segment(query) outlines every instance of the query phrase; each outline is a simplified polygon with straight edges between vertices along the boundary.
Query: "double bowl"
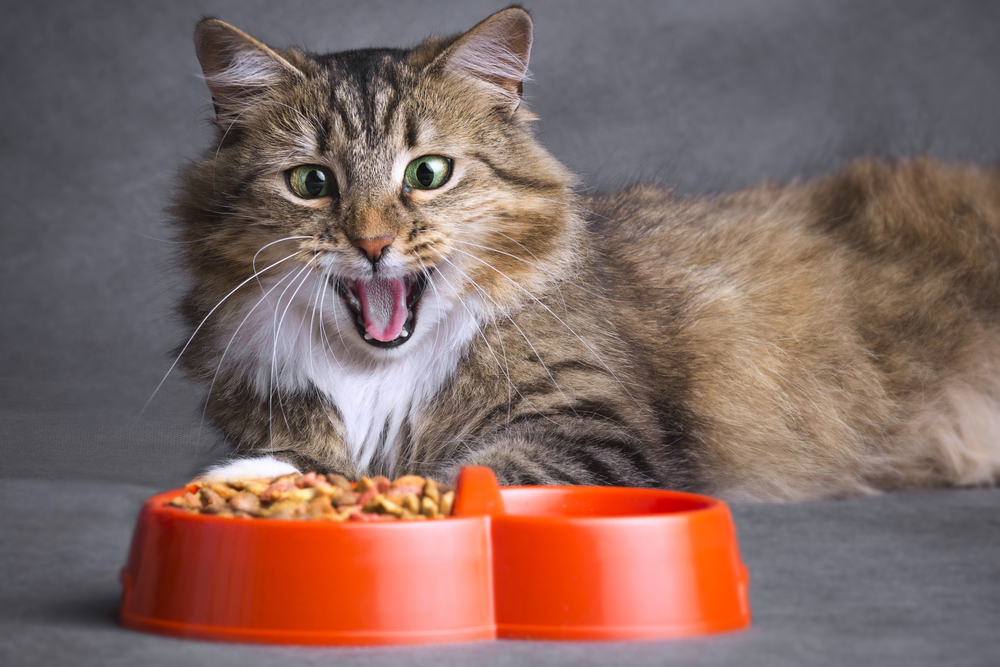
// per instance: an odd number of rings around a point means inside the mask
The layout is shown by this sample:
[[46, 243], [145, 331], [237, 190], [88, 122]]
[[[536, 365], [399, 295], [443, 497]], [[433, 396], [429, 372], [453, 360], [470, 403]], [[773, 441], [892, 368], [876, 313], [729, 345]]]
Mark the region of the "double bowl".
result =
[[120, 620], [125, 627], [175, 636], [260, 643], [378, 645], [453, 642], [495, 639], [610, 640], [673, 638], [736, 630], [750, 625], [747, 572], [741, 560], [730, 512], [722, 501], [705, 496], [661, 490], [608, 487], [499, 487], [490, 469], [470, 466], [459, 474], [453, 515], [445, 520], [341, 523], [226, 518], [188, 513], [167, 504], [181, 489], [150, 497], [140, 512], [128, 560], [121, 574], [123, 590]]

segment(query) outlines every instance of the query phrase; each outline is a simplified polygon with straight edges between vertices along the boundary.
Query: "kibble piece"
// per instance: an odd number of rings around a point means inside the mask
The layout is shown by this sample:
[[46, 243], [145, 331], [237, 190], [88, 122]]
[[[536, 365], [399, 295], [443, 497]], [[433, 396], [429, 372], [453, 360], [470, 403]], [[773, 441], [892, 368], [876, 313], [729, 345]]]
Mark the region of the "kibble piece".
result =
[[305, 506], [298, 502], [293, 500], [279, 500], [270, 506], [264, 516], [276, 519], [301, 519], [305, 514]]
[[403, 508], [415, 515], [420, 514], [420, 501], [418, 497], [415, 493], [408, 493], [403, 498], [402, 502], [400, 503]]
[[425, 484], [425, 478], [415, 475], [404, 475], [391, 482], [391, 487], [395, 487], [403, 485], [413, 485], [421, 487]]
[[437, 505], [440, 501], [440, 493], [438, 484], [433, 479], [427, 479], [423, 488], [423, 495], [429, 498]]
[[401, 494], [399, 495], [414, 494], [418, 496], [422, 494], [425, 483], [424, 478], [414, 475], [407, 475], [392, 481], [388, 494]]
[[313, 518], [315, 520], [337, 522], [342, 522], [347, 519], [347, 515], [336, 510], [336, 507], [334, 511], [328, 514], [324, 514]]
[[406, 494], [400, 494], [395, 492], [395, 489], [391, 489], [390, 493], [384, 494], [386, 499], [393, 503], [397, 505], [401, 505], [404, 500]]
[[376, 496], [380, 495], [376, 486], [370, 486], [364, 490], [357, 499], [357, 503], [364, 505], [373, 500]]
[[392, 484], [390, 480], [384, 476], [379, 475], [372, 478], [362, 476], [359, 480], [354, 490], [362, 494], [370, 489], [374, 489], [378, 493], [385, 493], [390, 489]]
[[437, 518], [439, 515], [438, 507], [437, 503], [428, 496], [421, 497], [420, 506], [420, 510], [421, 514], [429, 518]]
[[310, 519], [319, 519], [328, 515], [332, 515], [336, 513], [329, 496], [323, 494], [319, 494], [306, 506], [305, 513], [305, 518]]
[[359, 504], [360, 494], [353, 491], [346, 491], [341, 494], [338, 500], [337, 504], [342, 506], [346, 505], [350, 505]]
[[261, 506], [260, 499], [258, 496], [248, 491], [241, 491], [228, 501], [230, 508], [235, 511], [242, 512], [252, 515], [259, 511]]
[[199, 511], [202, 507], [201, 499], [197, 494], [186, 490], [182, 495], [175, 498], [170, 502], [174, 505], [191, 511]]
[[328, 473], [326, 477], [330, 484], [336, 487], [338, 487], [346, 491], [352, 491], [351, 483], [344, 476], [333, 473]]
[[332, 502], [335, 504], [342, 504], [342, 499], [347, 492], [339, 487], [328, 485], [327, 487], [317, 488], [317, 491], [331, 498]]
[[439, 505], [439, 511], [441, 515], [447, 516], [451, 515], [454, 499], [454, 491], [447, 491], [446, 493], [442, 494]]
[[285, 498], [290, 493], [298, 489], [295, 483], [298, 476], [290, 474], [277, 477], [260, 495], [260, 499], [265, 502], [269, 502]]
[[226, 502], [214, 491], [208, 487], [202, 487], [199, 491], [199, 496], [202, 506], [202, 512], [212, 514], [216, 514], [222, 511], [227, 507]]
[[363, 506], [363, 511], [368, 513], [391, 514], [395, 516], [400, 516], [403, 512], [403, 508], [390, 500], [385, 496], [378, 494], [370, 501]]
[[285, 493], [281, 495], [281, 499], [292, 500], [299, 502], [308, 502], [321, 495], [316, 488], [296, 488], [291, 491]]
[[340, 514], [345, 520], [350, 518], [354, 513], [363, 513], [363, 506], [354, 504], [356, 505], [339, 506], [338, 510]]
[[207, 484], [207, 487], [213, 491], [223, 499], [227, 501], [238, 493], [238, 491], [228, 484], [221, 482]]
[[256, 495], [259, 496], [270, 486], [272, 480], [261, 479], [263, 480], [248, 480], [242, 483], [242, 490], [247, 491]]
[[300, 488], [313, 488], [328, 494], [342, 491], [330, 483], [325, 476], [319, 475], [314, 472], [308, 472], [296, 481], [296, 485]]
[[397, 485], [393, 484], [386, 493], [386, 495], [396, 495], [403, 496], [412, 494], [418, 496], [422, 495], [423, 484], [418, 485], [412, 484], [403, 484]]
[[304, 488], [316, 486], [322, 480], [323, 483], [327, 483], [325, 477], [317, 474], [317, 473], [311, 471], [306, 473], [305, 473], [296, 479], [296, 485], [300, 488]]

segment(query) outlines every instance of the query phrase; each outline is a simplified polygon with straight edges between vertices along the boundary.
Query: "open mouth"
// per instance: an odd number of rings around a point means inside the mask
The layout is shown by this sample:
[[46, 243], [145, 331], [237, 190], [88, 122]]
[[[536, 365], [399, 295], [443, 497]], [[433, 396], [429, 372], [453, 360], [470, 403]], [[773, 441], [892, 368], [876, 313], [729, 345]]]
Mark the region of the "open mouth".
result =
[[397, 278], [384, 278], [377, 275], [370, 279], [330, 279], [354, 317], [354, 325], [364, 341], [375, 347], [384, 348], [396, 347], [408, 341], [412, 335], [417, 320], [417, 307], [428, 281], [428, 273], [422, 272], [416, 275]]

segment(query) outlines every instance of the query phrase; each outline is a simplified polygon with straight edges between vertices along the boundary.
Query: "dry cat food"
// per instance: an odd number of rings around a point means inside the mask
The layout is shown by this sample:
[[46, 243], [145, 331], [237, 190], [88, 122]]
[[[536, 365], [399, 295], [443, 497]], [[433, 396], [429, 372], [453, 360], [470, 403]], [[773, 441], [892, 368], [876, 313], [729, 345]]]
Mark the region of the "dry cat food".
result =
[[451, 515], [455, 491], [432, 480], [413, 475], [404, 476], [392, 481], [383, 476], [363, 477], [355, 484], [340, 475], [310, 472], [305, 474], [293, 473], [270, 479], [257, 479], [227, 482], [192, 482], [187, 485], [183, 494], [171, 500], [170, 505], [192, 512], [230, 517], [333, 521], [377, 521], [438, 519]]

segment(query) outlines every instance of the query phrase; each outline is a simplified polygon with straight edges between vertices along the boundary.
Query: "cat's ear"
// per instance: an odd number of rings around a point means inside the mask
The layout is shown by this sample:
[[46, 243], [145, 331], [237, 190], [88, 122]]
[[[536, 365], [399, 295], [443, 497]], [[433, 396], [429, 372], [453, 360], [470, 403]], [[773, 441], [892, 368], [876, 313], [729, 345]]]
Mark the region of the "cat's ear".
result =
[[528, 12], [518, 7], [511, 7], [490, 16], [453, 42], [435, 61], [431, 66], [441, 66], [444, 71], [470, 77], [486, 84], [490, 92], [496, 95], [501, 105], [513, 112], [521, 102], [523, 80], [526, 76], [532, 39], [532, 22]]
[[203, 71], [218, 116], [240, 113], [246, 106], [272, 86], [290, 77], [304, 77], [303, 73], [282, 56], [263, 43], [240, 30], [220, 20], [209, 18], [199, 22], [194, 33], [195, 50]]

